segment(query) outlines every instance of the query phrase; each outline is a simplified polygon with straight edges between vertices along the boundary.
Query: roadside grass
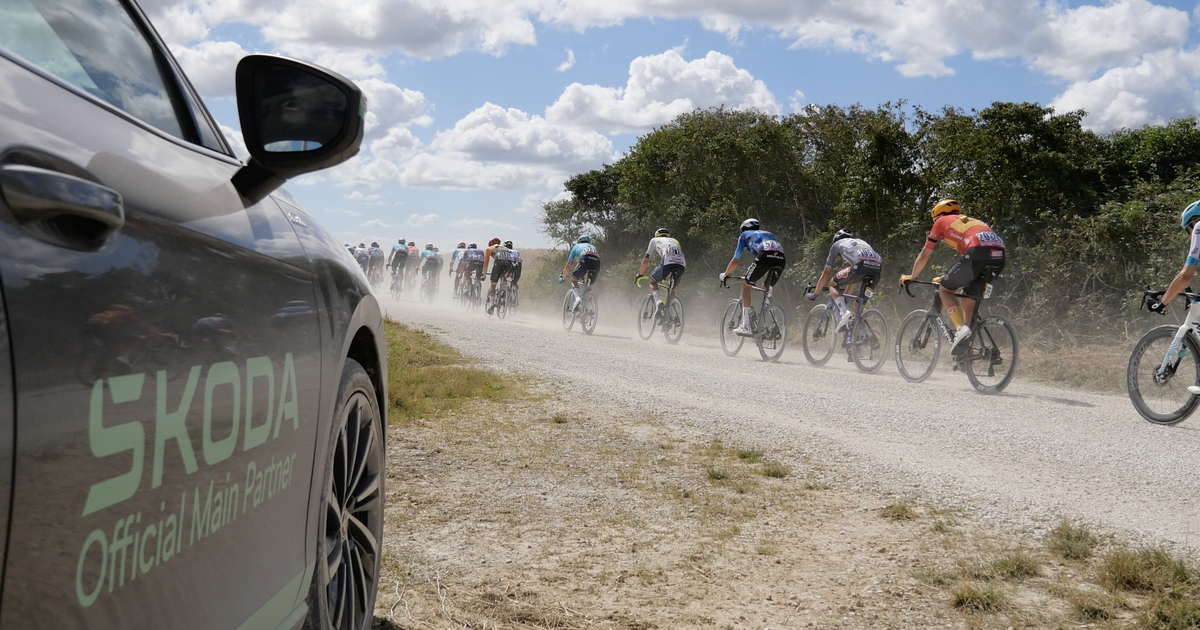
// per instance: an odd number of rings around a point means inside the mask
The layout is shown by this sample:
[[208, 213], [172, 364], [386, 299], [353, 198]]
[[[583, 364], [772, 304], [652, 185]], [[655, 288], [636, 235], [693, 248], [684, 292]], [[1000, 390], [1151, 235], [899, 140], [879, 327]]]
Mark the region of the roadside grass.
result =
[[509, 400], [524, 393], [526, 388], [522, 377], [476, 367], [459, 352], [425, 332], [388, 319], [384, 323], [387, 346], [389, 416], [392, 421], [404, 424], [422, 418], [432, 418], [462, 409], [470, 401], [481, 399], [497, 401]]
[[881, 513], [884, 517], [894, 521], [902, 521], [914, 519], [916, 514], [911, 505], [906, 502], [900, 502], [887, 505]]
[[1022, 344], [1018, 379], [1037, 383], [1104, 393], [1117, 394], [1126, 392], [1124, 367], [1128, 361], [1131, 350], [1136, 341], [1136, 337], [1126, 341], [1114, 341], [1110, 343], [1050, 345], [1034, 343]]
[[1050, 551], [1061, 558], [1069, 560], [1085, 560], [1091, 558], [1094, 550], [1098, 543], [1098, 539], [1085, 527], [1077, 526], [1065, 520], [1049, 533], [1047, 544]]

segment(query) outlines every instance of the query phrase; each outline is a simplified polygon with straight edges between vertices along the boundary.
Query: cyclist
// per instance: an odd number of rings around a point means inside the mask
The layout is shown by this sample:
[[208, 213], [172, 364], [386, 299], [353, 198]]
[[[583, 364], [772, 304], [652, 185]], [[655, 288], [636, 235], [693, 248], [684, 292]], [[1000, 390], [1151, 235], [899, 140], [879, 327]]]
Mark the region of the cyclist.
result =
[[921, 252], [914, 262], [911, 274], [899, 277], [902, 286], [919, 276], [926, 265], [936, 244], [944, 239], [949, 247], [956, 249], [959, 257], [939, 282], [939, 295], [948, 317], [957, 329], [951, 348], [951, 353], [971, 335], [969, 324], [974, 313], [975, 299], [967, 295], [982, 295], [986, 275], [991, 269], [998, 273], [1003, 269], [1005, 262], [1005, 245], [1002, 239], [985, 223], [962, 214], [959, 202], [952, 199], [942, 199], [931, 209], [934, 224]]
[[509, 251], [501, 242], [499, 238], [492, 238], [485, 252], [485, 270], [491, 262], [490, 283], [486, 311], [490, 315], [494, 309], [496, 287], [501, 277], [512, 269]]
[[420, 264], [420, 251], [415, 247], [415, 242], [410, 240], [407, 245], [409, 254], [408, 255], [408, 267], [407, 272], [411, 280], [416, 278]]
[[669, 230], [664, 226], [656, 230], [653, 237], [650, 241], [638, 271], [635, 281], [644, 275], [652, 255], [656, 252], [661, 260], [649, 277], [651, 292], [658, 310], [662, 310], [663, 304], [660, 300], [658, 283], [673, 275], [677, 286], [685, 272], [686, 261], [678, 241], [670, 236]]
[[[594, 284], [600, 265], [600, 260], [596, 248], [590, 242], [590, 237], [585, 235], [579, 237], [576, 244], [571, 250], [563, 270], [558, 279], [559, 283], [563, 282], [566, 275], [570, 273], [572, 288], [572, 294], [575, 299], [573, 308], [578, 308], [581, 303], [581, 299], [578, 289], [578, 282], [583, 280], [585, 276], [590, 277], [590, 282]], [[571, 266], [575, 266], [575, 271], [571, 271]]]
[[757, 219], [749, 218], [740, 225], [741, 232], [734, 255], [724, 272], [718, 275], [721, 282], [738, 267], [743, 251], [748, 251], [756, 256], [747, 271], [742, 293], [743, 316], [740, 325], [732, 331], [739, 336], [754, 336], [750, 324], [750, 304], [751, 288], [762, 278], [765, 290], [771, 288], [782, 274], [786, 264], [785, 257], [782, 247], [773, 234], [761, 229], [761, 224]]
[[393, 246], [388, 261], [388, 266], [391, 271], [393, 282], [395, 282], [400, 273], [404, 270], [407, 264], [408, 254], [407, 246], [404, 239], [399, 239], [398, 244]]
[[[875, 283], [880, 276], [882, 262], [881, 258], [866, 241], [857, 238], [847, 230], [838, 230], [834, 235], [824, 269], [813, 292], [805, 295], [808, 300], [813, 301], [832, 277], [832, 282], [829, 286], [830, 293], [837, 307], [842, 314], [835, 330], [840, 332], [848, 326], [852, 315], [845, 302], [844, 293], [853, 292], [856, 285], [861, 282]], [[849, 265], [834, 275], [831, 268], [839, 257]]]
[[359, 243], [356, 247], [351, 250], [352, 253], [365, 275], [368, 269], [368, 260], [367, 249], [364, 243]]
[[378, 242], [372, 242], [367, 251], [368, 261], [368, 276], [374, 280], [376, 274], [382, 277], [382, 271], [384, 264], [385, 253], [380, 247]]
[[453, 297], [458, 298], [459, 279], [458, 273], [463, 254], [466, 249], [466, 242], [459, 242], [456, 249], [452, 254], [449, 263], [449, 270], [448, 275], [455, 276]]
[[512, 290], [511, 300], [513, 307], [517, 307], [518, 301], [517, 297], [518, 291], [518, 284], [521, 276], [522, 268], [522, 261], [519, 251], [515, 249], [511, 240], [503, 242], [503, 246], [509, 250], [509, 258], [513, 265], [511, 273]]
[[[1188, 253], [1183, 266], [1161, 297], [1150, 297], [1147, 307], [1150, 311], [1165, 315], [1165, 310], [1172, 300], [1187, 288], [1195, 274], [1197, 266], [1200, 262], [1200, 221], [1200, 199], [1185, 208], [1181, 215], [1181, 227], [1190, 233], [1190, 243]], [[1196, 303], [1192, 303], [1182, 328], [1187, 329], [1196, 325], [1200, 320], [1200, 309], [1195, 308]], [[1191, 394], [1200, 395], [1200, 387], [1191, 384], [1187, 389]], [[1178, 336], [1174, 344], [1179, 343], [1182, 339]]]
[[420, 255], [421, 267], [420, 272], [426, 278], [431, 278], [436, 284], [436, 275], [444, 263], [442, 257], [435, 247], [431, 243], [426, 245], [424, 250]]
[[463, 278], [468, 278], [475, 277], [478, 281], [482, 282], [485, 258], [485, 253], [477, 247], [476, 243], [470, 243], [459, 260], [459, 267], [456, 278], [456, 287]]

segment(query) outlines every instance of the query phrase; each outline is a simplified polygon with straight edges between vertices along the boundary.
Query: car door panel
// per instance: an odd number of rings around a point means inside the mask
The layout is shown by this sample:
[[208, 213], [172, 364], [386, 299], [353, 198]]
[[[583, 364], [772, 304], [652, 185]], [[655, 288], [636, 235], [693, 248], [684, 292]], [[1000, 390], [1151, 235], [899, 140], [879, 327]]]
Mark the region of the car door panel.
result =
[[[125, 225], [94, 251], [79, 251], [38, 240], [0, 203], [0, 272], [14, 357], [15, 469], [0, 628], [57, 627], [124, 628], [237, 627], [251, 618], [265, 624], [311, 567], [306, 530], [321, 385], [321, 344], [312, 268], [288, 219], [270, 199], [247, 208], [229, 182], [239, 165], [117, 114], [5, 58], [0, 58], [0, 152], [32, 146], [80, 169], [124, 197]], [[6, 433], [0, 408], [0, 436]]]

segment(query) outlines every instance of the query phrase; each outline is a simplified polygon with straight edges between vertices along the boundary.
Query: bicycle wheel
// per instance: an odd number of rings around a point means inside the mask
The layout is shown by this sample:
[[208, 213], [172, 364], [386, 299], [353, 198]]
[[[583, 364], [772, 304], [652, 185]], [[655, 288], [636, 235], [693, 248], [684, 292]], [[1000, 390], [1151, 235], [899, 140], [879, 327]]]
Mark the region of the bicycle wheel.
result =
[[668, 301], [666, 312], [664, 316], [663, 329], [666, 340], [669, 344], [674, 344], [678, 343], [681, 337], [684, 324], [684, 311], [682, 301], [675, 297], [671, 297]]
[[495, 306], [494, 311], [498, 318], [498, 319], [503, 320], [507, 313], [508, 308], [507, 297], [507, 289], [501, 285], [497, 290], [495, 297]]
[[965, 362], [965, 371], [969, 381], [976, 390], [983, 394], [995, 394], [1001, 392], [1009, 383], [1015, 373], [1018, 359], [1018, 343], [1015, 329], [1007, 320], [998, 316], [992, 316], [984, 319], [977, 330], [973, 331], [969, 353]]
[[637, 322], [638, 333], [642, 340], [648, 340], [654, 335], [656, 324], [656, 316], [657, 305], [652, 295], [647, 294], [643, 300], [637, 314], [638, 321]]
[[722, 349], [727, 356], [735, 356], [741, 349], [745, 338], [737, 335], [732, 331], [741, 323], [742, 311], [740, 300], [732, 299], [726, 309], [719, 324], [719, 332]]
[[910, 382], [920, 382], [928, 378], [936, 365], [940, 349], [941, 338], [935, 320], [936, 316], [929, 313], [925, 310], [915, 310], [906, 316], [898, 329], [895, 348], [896, 365], [901, 375]]
[[770, 304], [761, 317], [759, 323], [761, 334], [756, 336], [756, 343], [762, 360], [770, 362], [778, 361], [786, 345], [787, 331], [787, 324], [783, 309], [774, 304]]
[[806, 358], [812, 365], [821, 366], [828, 362], [832, 355], [835, 341], [838, 335], [833, 332], [834, 321], [832, 316], [827, 316], [828, 304], [821, 304], [813, 307], [806, 316], [803, 328], [802, 347]]
[[598, 316], [598, 302], [594, 292], [589, 291], [585, 297], [581, 306], [580, 323], [584, 333], [590, 335], [595, 331]]
[[391, 294], [392, 299], [396, 300], [400, 299], [402, 286], [397, 278], [393, 277], [390, 288]]
[[564, 298], [562, 317], [563, 328], [567, 331], [571, 331], [576, 319], [576, 313], [573, 309], [575, 298], [569, 289]]
[[882, 366], [887, 355], [889, 331], [886, 320], [879, 310], [870, 309], [863, 312], [855, 323], [851, 337], [851, 354], [855, 364], [860, 370], [866, 373], [876, 373]]
[[1189, 332], [1185, 337], [1182, 347], [1176, 349], [1163, 370], [1163, 364], [1179, 326], [1165, 325], [1150, 330], [1137, 343], [1132, 352], [1127, 369], [1127, 387], [1131, 401], [1141, 416], [1154, 424], [1173, 425], [1182, 421], [1192, 414], [1200, 402], [1200, 398], [1187, 391], [1187, 386], [1200, 384], [1200, 349], [1193, 334]]

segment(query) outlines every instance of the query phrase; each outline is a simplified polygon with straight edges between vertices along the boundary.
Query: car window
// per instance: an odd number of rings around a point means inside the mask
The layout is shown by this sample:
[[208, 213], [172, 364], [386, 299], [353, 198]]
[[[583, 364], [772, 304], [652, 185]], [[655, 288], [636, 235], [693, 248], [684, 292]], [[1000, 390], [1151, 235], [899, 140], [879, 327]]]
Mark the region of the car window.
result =
[[182, 129], [171, 97], [150, 44], [118, 0], [0, 0], [0, 45], [17, 54], [49, 73], [72, 84], [169, 134], [183, 138]]

